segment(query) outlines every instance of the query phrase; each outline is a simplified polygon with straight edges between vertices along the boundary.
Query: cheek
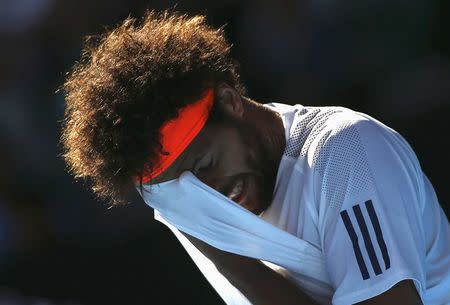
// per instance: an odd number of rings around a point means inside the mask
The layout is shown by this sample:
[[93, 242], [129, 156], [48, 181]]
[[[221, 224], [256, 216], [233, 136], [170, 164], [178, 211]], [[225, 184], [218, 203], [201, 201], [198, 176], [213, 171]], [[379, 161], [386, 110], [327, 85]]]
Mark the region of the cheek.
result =
[[224, 138], [219, 152], [219, 158], [222, 170], [228, 174], [226, 175], [234, 175], [252, 171], [254, 166], [252, 166], [255, 156], [251, 148], [241, 139], [239, 135], [233, 134], [228, 137]]
[[224, 176], [235, 176], [244, 173], [248, 173], [252, 171], [252, 167], [248, 164], [248, 158], [245, 151], [232, 150], [228, 148], [229, 150], [226, 148], [222, 151], [223, 155], [220, 162], [220, 169]]
[[243, 130], [240, 134], [241, 142], [241, 146], [243, 149], [245, 155], [246, 161], [248, 165], [253, 171], [260, 172], [261, 168], [264, 164], [264, 146], [262, 145], [262, 141], [258, 133], [249, 127], [250, 128], [243, 128]]

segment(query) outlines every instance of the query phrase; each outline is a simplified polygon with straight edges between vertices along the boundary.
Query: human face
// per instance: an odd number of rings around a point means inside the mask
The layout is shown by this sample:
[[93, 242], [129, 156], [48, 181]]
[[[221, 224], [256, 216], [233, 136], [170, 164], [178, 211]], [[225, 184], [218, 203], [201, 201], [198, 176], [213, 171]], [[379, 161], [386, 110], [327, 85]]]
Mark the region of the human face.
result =
[[161, 181], [175, 178], [188, 169], [203, 182], [229, 198], [253, 213], [258, 214], [265, 210], [271, 203], [277, 170], [268, 159], [268, 154], [263, 147], [261, 136], [253, 126], [242, 121], [229, 118], [223, 121], [207, 124], [189, 146], [158, 180]]
[[240, 95], [236, 90], [225, 83], [220, 83], [215, 88], [215, 104], [220, 115], [213, 120], [208, 121], [201, 131], [169, 168], [150, 183], [157, 183], [178, 178], [185, 171], [191, 171], [203, 182], [255, 214], [259, 214], [271, 205], [278, 167], [285, 144], [284, 129], [281, 119], [275, 113]]

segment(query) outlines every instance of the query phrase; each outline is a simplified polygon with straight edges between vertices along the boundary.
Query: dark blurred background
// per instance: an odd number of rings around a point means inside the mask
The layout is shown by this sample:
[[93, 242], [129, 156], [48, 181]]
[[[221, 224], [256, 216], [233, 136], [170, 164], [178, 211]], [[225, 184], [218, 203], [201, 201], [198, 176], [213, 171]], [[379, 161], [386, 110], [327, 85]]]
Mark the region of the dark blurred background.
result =
[[[80, 305], [99, 304], [223, 304], [168, 230], [153, 219], [153, 212], [137, 196], [129, 206], [110, 209], [66, 173], [58, 144], [60, 125], [64, 109], [64, 95], [55, 92], [63, 83], [65, 74], [79, 57], [84, 36], [99, 33], [130, 15], [140, 17], [146, 9], [163, 9], [175, 6], [175, 1], [107, 0], [0, 0], [0, 304]], [[203, 13], [214, 27], [224, 25], [228, 39], [234, 44], [233, 55], [241, 64], [242, 77], [251, 97], [261, 102], [313, 105], [341, 105], [370, 114], [402, 133], [415, 150], [427, 175], [433, 183], [441, 203], [449, 216], [450, 194], [447, 179], [449, 162], [447, 150], [450, 128], [450, 2], [446, 0], [400, 0], [330, 1], [312, 0], [182, 1], [177, 2], [177, 10], [188, 13]]]

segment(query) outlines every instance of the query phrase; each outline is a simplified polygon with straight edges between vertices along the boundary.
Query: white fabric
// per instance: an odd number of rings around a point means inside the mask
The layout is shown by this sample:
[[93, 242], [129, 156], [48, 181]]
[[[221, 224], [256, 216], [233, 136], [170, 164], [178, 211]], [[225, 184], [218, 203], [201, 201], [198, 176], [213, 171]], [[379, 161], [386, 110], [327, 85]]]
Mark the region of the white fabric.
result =
[[[199, 181], [191, 174], [184, 174], [179, 179], [155, 186], [142, 194], [145, 201], [155, 209], [155, 217], [171, 228], [205, 276], [227, 304], [249, 304], [245, 297], [220, 275], [210, 262], [177, 231], [179, 229], [221, 249], [273, 262], [283, 267], [269, 266], [288, 275], [305, 292], [322, 304], [352, 304], [375, 296], [387, 290], [402, 279], [413, 279], [424, 304], [450, 304], [450, 225], [436, 198], [432, 186], [421, 170], [415, 155], [404, 139], [396, 132], [370, 117], [341, 107], [308, 107], [271, 104], [267, 105], [281, 114], [286, 132], [287, 145], [279, 167], [272, 205], [258, 218]], [[348, 225], [353, 228], [355, 237], [353, 241], [344, 220], [347, 214]], [[367, 236], [363, 235], [363, 227], [367, 227]], [[380, 225], [374, 225], [374, 216]], [[361, 259], [358, 264], [357, 251]]]
[[[308, 243], [264, 221], [200, 181], [191, 172], [185, 172], [177, 179], [151, 186], [150, 190], [145, 189], [142, 195], [145, 201], [158, 211], [159, 218], [184, 232], [200, 239], [217, 248], [230, 252], [263, 260], [280, 266], [315, 279], [319, 283], [328, 283], [328, 277], [321, 251]], [[228, 299], [236, 299], [234, 295], [229, 296], [223, 296], [229, 304], [233, 304]], [[206, 257], [202, 257], [201, 261], [207, 261]], [[182, 245], [186, 245], [188, 241], [184, 240]], [[234, 304], [242, 304], [241, 301]]]
[[[405, 140], [395, 131], [366, 115], [339, 108], [332, 108], [324, 111], [336, 110], [327, 120], [326, 126], [312, 143], [306, 156], [314, 171], [314, 182], [317, 225], [323, 252], [326, 258], [328, 272], [336, 290], [332, 300], [332, 304], [353, 304], [381, 294], [403, 279], [413, 279], [424, 304], [450, 304], [450, 227], [447, 219], [436, 198], [433, 188], [424, 174], [414, 153]], [[364, 279], [356, 258], [356, 251], [342, 217], [343, 212], [347, 214], [357, 236], [357, 246], [360, 250], [369, 278]], [[369, 199], [379, 223], [378, 232], [369, 212], [368, 203]], [[363, 233], [363, 226], [367, 227], [368, 235], [365, 240]], [[375, 255], [370, 259], [371, 247]], [[360, 211], [359, 222], [357, 215], [356, 209]]]
[[155, 218], [168, 226], [178, 239], [202, 273], [224, 301], [228, 304], [238, 305], [237, 304], [247, 305], [251, 304], [243, 294], [237, 289], [220, 273], [212, 262], [205, 256], [177, 229], [162, 218], [155, 209]]

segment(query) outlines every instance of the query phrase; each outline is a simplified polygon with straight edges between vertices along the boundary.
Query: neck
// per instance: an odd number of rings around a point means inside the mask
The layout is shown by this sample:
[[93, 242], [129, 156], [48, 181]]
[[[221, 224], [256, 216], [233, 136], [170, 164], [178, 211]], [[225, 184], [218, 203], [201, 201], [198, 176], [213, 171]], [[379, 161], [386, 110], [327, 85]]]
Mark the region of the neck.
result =
[[277, 168], [281, 159], [286, 143], [284, 126], [280, 115], [276, 112], [262, 105], [262, 104], [245, 97], [241, 97], [244, 101], [244, 114], [243, 119], [254, 126], [259, 133], [263, 141], [262, 143], [264, 147], [269, 154], [269, 158], [276, 164], [273, 165]]

